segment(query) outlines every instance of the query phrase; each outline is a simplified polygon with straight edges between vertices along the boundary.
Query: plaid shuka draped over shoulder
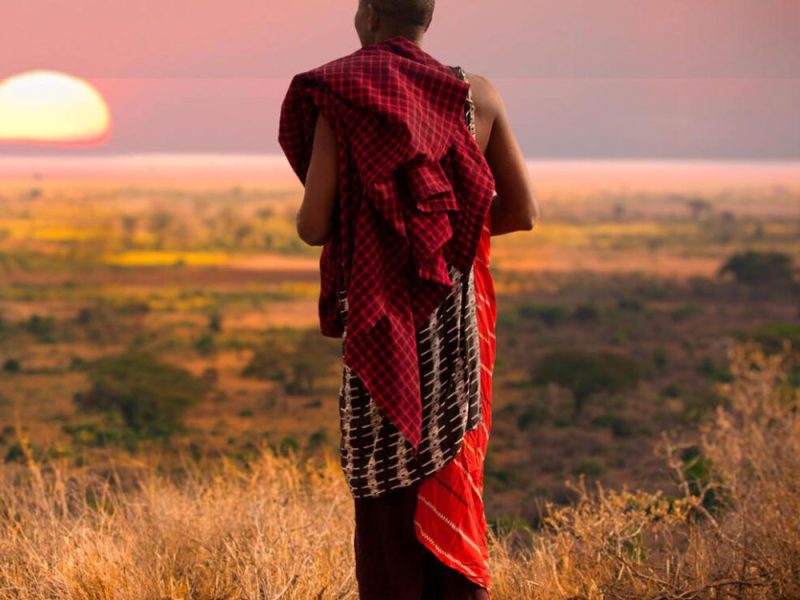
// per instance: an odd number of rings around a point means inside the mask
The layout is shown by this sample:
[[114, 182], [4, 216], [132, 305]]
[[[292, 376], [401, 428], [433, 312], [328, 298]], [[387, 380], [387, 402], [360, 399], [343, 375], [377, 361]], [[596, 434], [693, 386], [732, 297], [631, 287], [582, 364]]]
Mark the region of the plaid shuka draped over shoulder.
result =
[[[408, 486], [438, 470], [456, 455], [467, 432], [477, 426], [481, 418], [481, 368], [474, 271], [473, 266], [464, 274], [452, 265], [448, 265], [450, 276], [454, 283], [451, 292], [416, 333], [420, 375], [423, 419], [422, 438], [416, 454], [412, 453], [408, 442], [401, 437], [397, 428], [382, 415], [357, 374], [345, 364], [339, 391], [341, 465], [353, 498], [376, 497], [395, 489]], [[339, 296], [341, 318], [345, 325], [345, 340], [347, 335], [348, 302], [346, 290], [341, 290]], [[474, 134], [474, 112], [471, 91], [464, 108], [467, 125]], [[450, 67], [463, 80], [465, 75], [461, 67]]]
[[416, 333], [453, 289], [449, 264], [466, 274], [471, 266], [494, 193], [494, 179], [484, 157], [464, 121], [464, 106], [470, 87], [445, 66], [406, 38], [394, 37], [293, 77], [281, 109], [279, 141], [295, 173], [304, 184], [313, 145], [314, 129], [318, 114], [323, 114], [335, 132], [339, 150], [337, 225], [330, 241], [325, 244], [320, 260], [321, 278], [319, 309], [321, 333], [331, 337], [343, 337], [344, 327], [339, 310], [339, 291], [347, 289], [349, 329], [343, 343], [343, 360], [359, 377], [379, 408], [417, 452], [422, 435], [422, 404]]

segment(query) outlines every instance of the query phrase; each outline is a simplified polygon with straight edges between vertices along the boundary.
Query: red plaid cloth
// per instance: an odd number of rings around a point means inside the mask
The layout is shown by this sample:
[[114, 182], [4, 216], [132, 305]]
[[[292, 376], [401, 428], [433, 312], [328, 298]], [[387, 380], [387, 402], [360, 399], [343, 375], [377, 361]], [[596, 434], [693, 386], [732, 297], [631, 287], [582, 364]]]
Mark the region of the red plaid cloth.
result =
[[407, 38], [394, 37], [294, 76], [282, 104], [278, 140], [296, 174], [305, 184], [317, 114], [321, 112], [335, 131], [339, 149], [337, 227], [321, 253], [320, 332], [328, 337], [342, 337], [344, 330], [338, 312], [338, 293], [345, 289], [348, 303], [348, 323], [342, 359], [360, 378], [378, 406], [416, 451], [421, 437], [421, 389], [415, 333], [447, 295], [453, 284], [446, 269], [448, 261], [465, 272], [471, 266], [494, 191], [494, 178], [465, 122], [464, 111], [469, 85]]

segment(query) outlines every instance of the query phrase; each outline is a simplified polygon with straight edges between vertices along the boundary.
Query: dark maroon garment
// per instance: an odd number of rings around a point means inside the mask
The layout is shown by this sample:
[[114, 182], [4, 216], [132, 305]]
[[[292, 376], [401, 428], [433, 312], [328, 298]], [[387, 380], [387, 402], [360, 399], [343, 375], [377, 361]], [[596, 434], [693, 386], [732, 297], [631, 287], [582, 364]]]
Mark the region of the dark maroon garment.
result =
[[356, 575], [360, 600], [489, 600], [488, 591], [470, 580], [458, 571], [444, 564], [417, 539], [413, 523], [415, 512], [419, 482], [378, 497], [355, 498], [355, 524], [354, 543], [356, 562]]
[[466, 273], [472, 263], [494, 193], [494, 179], [485, 159], [464, 121], [464, 105], [470, 85], [456, 76], [453, 71], [404, 37], [393, 37], [293, 77], [281, 109], [279, 141], [295, 173], [305, 183], [318, 113], [322, 113], [336, 133], [339, 150], [337, 226], [322, 251], [319, 314], [322, 335], [341, 338], [344, 330], [338, 310], [339, 290], [347, 290], [349, 309], [348, 331], [343, 342], [343, 360], [360, 378], [378, 406], [416, 451], [422, 434], [421, 386], [415, 334], [454, 287], [447, 268], [448, 262]]

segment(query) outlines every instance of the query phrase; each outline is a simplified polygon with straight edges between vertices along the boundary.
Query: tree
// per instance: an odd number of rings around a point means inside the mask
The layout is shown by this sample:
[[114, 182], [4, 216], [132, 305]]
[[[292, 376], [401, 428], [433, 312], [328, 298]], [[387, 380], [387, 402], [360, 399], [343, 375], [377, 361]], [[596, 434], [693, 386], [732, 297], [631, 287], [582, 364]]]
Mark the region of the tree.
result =
[[772, 252], [747, 251], [732, 255], [721, 267], [718, 274], [722, 276], [731, 273], [738, 283], [749, 285], [755, 285], [767, 283], [784, 283], [791, 282], [793, 277], [793, 265], [791, 257], [783, 253]]
[[339, 343], [321, 337], [316, 330], [306, 330], [296, 335], [275, 334], [268, 341], [255, 351], [253, 356], [242, 372], [243, 376], [279, 382], [283, 387], [284, 391], [290, 394], [307, 394], [315, 391], [318, 379], [329, 373], [334, 363], [340, 359]]
[[148, 352], [130, 350], [118, 355], [103, 358], [89, 365], [87, 371], [92, 384], [88, 391], [75, 394], [74, 400], [79, 408], [86, 411], [119, 413], [128, 428], [145, 437], [168, 437], [182, 428], [182, 418], [188, 408], [199, 402], [211, 388], [209, 384], [182, 368], [160, 361]]
[[561, 349], [548, 352], [538, 361], [531, 371], [531, 376], [535, 384], [555, 383], [572, 391], [574, 399], [574, 411], [576, 416], [580, 414], [587, 400], [592, 396], [599, 393], [611, 393], [633, 388], [642, 374], [638, 363], [626, 356], [615, 352], [603, 351], [589, 351], [573, 349]]
[[686, 202], [686, 206], [691, 210], [692, 216], [695, 220], [699, 219], [703, 214], [710, 212], [713, 208], [712, 204], [705, 200], [699, 199], [693, 199]]

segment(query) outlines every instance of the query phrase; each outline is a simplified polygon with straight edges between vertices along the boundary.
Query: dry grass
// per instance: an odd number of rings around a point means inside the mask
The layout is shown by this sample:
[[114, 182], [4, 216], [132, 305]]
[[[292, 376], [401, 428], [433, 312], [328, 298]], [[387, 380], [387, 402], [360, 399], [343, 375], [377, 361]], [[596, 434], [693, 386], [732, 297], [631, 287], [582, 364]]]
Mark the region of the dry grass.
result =
[[[295, 460], [264, 453], [248, 467], [228, 462], [201, 465], [188, 461], [167, 475], [155, 459], [132, 465], [119, 465], [105, 472], [30, 461], [25, 469], [0, 468], [0, 597], [20, 599], [123, 599], [356, 598], [352, 566], [352, 507], [336, 458], [329, 456], [322, 466], [298, 466]], [[796, 359], [788, 349], [784, 355], [769, 357], [752, 348], [736, 347], [731, 355], [736, 380], [724, 391], [729, 402], [701, 432], [700, 454], [710, 466], [700, 481], [687, 480], [679, 442], [665, 436], [662, 447], [684, 491], [682, 498], [624, 490], [589, 489], [579, 480], [580, 499], [573, 507], [551, 508], [542, 531], [522, 531], [490, 537], [495, 598], [578, 599], [795, 599], [800, 597], [800, 429], [797, 391], [786, 384], [787, 363]]]
[[702, 430], [698, 459], [709, 465], [701, 478], [686, 480], [687, 463], [680, 459], [682, 447], [665, 434], [662, 446], [684, 494], [680, 499], [667, 499], [661, 494], [597, 489], [590, 493], [582, 482], [575, 486], [581, 495], [575, 506], [550, 511], [544, 532], [529, 535], [511, 552], [507, 542], [494, 547], [495, 573], [500, 598], [673, 600], [696, 599], [800, 599], [800, 393], [786, 384], [788, 365], [796, 360], [788, 349], [784, 355], [766, 356], [756, 348], [739, 346], [730, 350], [735, 382], [723, 387], [728, 402]]

